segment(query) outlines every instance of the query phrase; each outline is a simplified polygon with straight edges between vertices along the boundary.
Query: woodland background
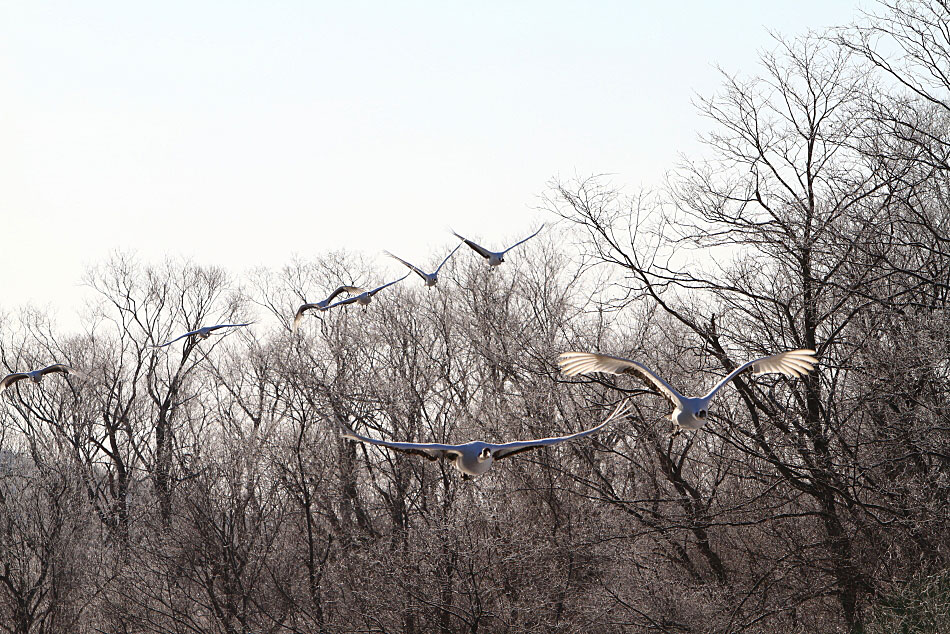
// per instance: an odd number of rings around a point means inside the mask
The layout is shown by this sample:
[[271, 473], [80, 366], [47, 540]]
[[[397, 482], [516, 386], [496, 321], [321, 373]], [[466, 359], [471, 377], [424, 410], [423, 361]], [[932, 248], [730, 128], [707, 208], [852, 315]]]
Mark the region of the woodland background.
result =
[[[26, 307], [0, 320], [0, 360], [10, 372], [66, 361], [90, 375], [19, 383], [0, 397], [0, 632], [88, 632], [941, 632], [950, 631], [950, 180], [950, 9], [946, 1], [883, 2], [857, 26], [782, 41], [762, 57], [760, 75], [723, 78], [722, 90], [696, 103], [709, 117], [704, 155], [684, 158], [661, 191], [626, 193], [606, 176], [552, 182], [541, 198], [547, 230], [492, 272], [468, 249], [456, 253], [432, 291], [413, 278], [379, 295], [367, 309], [337, 309], [308, 318], [295, 336], [289, 329], [295, 308], [341, 284], [386, 281], [364, 255], [343, 251], [240, 277], [189, 262], [145, 263], [123, 253], [84, 274], [97, 296], [79, 333], [64, 333], [44, 311]], [[720, 394], [705, 430], [670, 439], [669, 406], [626, 377], [568, 380], [557, 373], [559, 352], [596, 350], [641, 359], [687, 393], [704, 391], [736, 365], [756, 356], [802, 347], [817, 349], [821, 365], [804, 380], [748, 376]], [[424, 441], [506, 440], [565, 433], [589, 427], [626, 395], [637, 405], [632, 419], [583, 441], [521, 455], [468, 482], [450, 466], [341, 441], [341, 422], [378, 437]], [[226, 336], [150, 349], [192, 327], [250, 318], [259, 323]]]

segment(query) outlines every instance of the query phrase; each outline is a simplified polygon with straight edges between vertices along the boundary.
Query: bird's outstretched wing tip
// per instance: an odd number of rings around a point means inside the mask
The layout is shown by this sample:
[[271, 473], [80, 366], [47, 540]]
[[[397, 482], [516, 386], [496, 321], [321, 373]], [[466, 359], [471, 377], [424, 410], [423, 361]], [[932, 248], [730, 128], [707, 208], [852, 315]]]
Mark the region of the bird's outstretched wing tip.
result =
[[597, 356], [593, 353], [570, 351], [559, 354], [558, 359], [558, 364], [561, 371], [565, 376], [573, 376], [585, 373], [589, 371], [588, 364]]
[[632, 412], [632, 405], [629, 398], [624, 398], [613, 410], [605, 421], [606, 422], [616, 422], [628, 418]]
[[816, 352], [811, 349], [798, 349], [783, 352], [751, 362], [751, 373], [756, 376], [771, 373], [777, 373], [796, 378], [801, 378], [813, 371], [818, 362]]

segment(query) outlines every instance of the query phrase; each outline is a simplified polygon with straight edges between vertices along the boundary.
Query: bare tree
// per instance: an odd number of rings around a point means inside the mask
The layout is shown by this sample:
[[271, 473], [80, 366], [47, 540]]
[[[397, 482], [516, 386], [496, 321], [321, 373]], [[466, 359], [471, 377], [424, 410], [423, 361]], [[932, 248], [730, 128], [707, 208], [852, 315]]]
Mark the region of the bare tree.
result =
[[[731, 371], [744, 357], [797, 347], [818, 349], [822, 371], [793, 384], [772, 383], [765, 389], [737, 380], [740, 409], [726, 407], [715, 439], [700, 455], [716, 455], [708, 461], [694, 453], [692, 438], [676, 454], [657, 451], [659, 472], [666, 472], [679, 496], [684, 496], [695, 545], [720, 583], [735, 584], [736, 574], [744, 571], [728, 627], [734, 627], [751, 597], [789, 563], [808, 570], [813, 589], [828, 588], [838, 601], [844, 622], [855, 632], [861, 628], [861, 601], [874, 590], [880, 543], [887, 543], [885, 527], [902, 515], [905, 507], [880, 499], [877, 465], [862, 449], [876, 435], [867, 425], [867, 405], [873, 394], [860, 376], [876, 370], [855, 365], [872, 334], [865, 329], [870, 314], [882, 318], [907, 297], [907, 285], [895, 282], [903, 273], [884, 265], [881, 223], [894, 224], [894, 184], [878, 162], [854, 149], [852, 142], [868, 119], [860, 115], [863, 78], [843, 51], [818, 40], [781, 43], [779, 53], [764, 56], [765, 75], [748, 81], [727, 77], [723, 93], [700, 104], [717, 128], [707, 137], [711, 159], [688, 164], [671, 179], [671, 208], [644, 209], [643, 200], [626, 203], [595, 180], [558, 186], [551, 206], [586, 232], [591, 258], [618, 268], [621, 305], [644, 300], [660, 307], [696, 339], [695, 347], [674, 343], [672, 356], [700, 369], [713, 359], [723, 372]], [[724, 526], [746, 524], [734, 514], [710, 513], [721, 508], [724, 488], [736, 504], [755, 499], [770, 500], [751, 521], [761, 535], [758, 557], [769, 562], [760, 573], [729, 563], [715, 545], [737, 534]], [[790, 518], [821, 535], [804, 560], [796, 551], [802, 547], [784, 527]], [[824, 593], [798, 589], [799, 605], [820, 601]], [[943, 558], [932, 550], [923, 554], [934, 566]], [[786, 502], [770, 501], [777, 486]], [[680, 555], [681, 564], [689, 571], [688, 554]]]

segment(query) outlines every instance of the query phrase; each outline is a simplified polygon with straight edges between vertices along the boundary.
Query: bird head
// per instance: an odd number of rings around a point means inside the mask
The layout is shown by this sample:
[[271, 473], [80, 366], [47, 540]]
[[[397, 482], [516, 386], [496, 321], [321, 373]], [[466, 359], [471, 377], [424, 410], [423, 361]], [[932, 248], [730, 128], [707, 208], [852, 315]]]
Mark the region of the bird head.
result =
[[479, 454], [478, 459], [479, 462], [483, 462], [483, 461], [491, 459], [492, 457], [491, 449], [489, 447], [485, 447]]

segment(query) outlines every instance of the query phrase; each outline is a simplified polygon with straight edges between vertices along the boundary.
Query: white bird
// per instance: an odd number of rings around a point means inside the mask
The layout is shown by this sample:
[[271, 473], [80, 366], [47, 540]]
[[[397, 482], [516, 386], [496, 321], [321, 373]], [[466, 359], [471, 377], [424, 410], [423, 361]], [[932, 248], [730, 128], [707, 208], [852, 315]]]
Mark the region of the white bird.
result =
[[430, 288], [436, 286], [438, 279], [438, 273], [452, 255], [460, 248], [462, 243], [459, 243], [446, 257], [433, 273], [426, 273], [417, 267], [393, 254], [385, 250], [386, 255], [400, 262], [421, 277], [424, 281], [426, 287]]
[[475, 441], [457, 445], [429, 443], [392, 442], [362, 436], [349, 429], [343, 434], [344, 438], [408, 453], [421, 455], [431, 460], [446, 458], [452, 461], [455, 467], [465, 476], [471, 476], [483, 474], [492, 466], [493, 462], [526, 451], [584, 437], [599, 431], [609, 423], [622, 420], [629, 415], [628, 401], [624, 400], [604, 421], [595, 427], [569, 435], [564, 436], [497, 444]]
[[335, 303], [327, 307], [328, 309], [353, 303], [357, 303], [365, 307], [371, 302], [373, 296], [380, 291], [405, 279], [409, 275], [408, 273], [401, 278], [385, 284], [369, 291], [364, 291], [360, 294]]
[[495, 267], [504, 262], [504, 255], [509, 251], [536, 236], [543, 229], [544, 225], [543, 223], [536, 232], [500, 252], [493, 252], [464, 237], [453, 231], [454, 235], [462, 240], [469, 246], [483, 257], [487, 259], [490, 267]]
[[54, 364], [41, 369], [28, 372], [12, 373], [5, 376], [0, 382], [0, 394], [13, 384], [23, 379], [29, 378], [35, 383], [39, 383], [44, 375], [51, 373], [59, 373], [70, 374], [85, 378], [85, 374], [73, 368], [63, 364]]
[[185, 337], [196, 336], [201, 339], [207, 339], [215, 331], [222, 328], [241, 327], [251, 325], [252, 321], [247, 323], [235, 324], [222, 324], [202, 327], [196, 330], [188, 332], [178, 337], [163, 344], [151, 346], [153, 348], [158, 348], [165, 347]]
[[674, 436], [684, 429], [693, 430], [701, 428], [706, 423], [710, 401], [720, 389], [750, 367], [754, 375], [769, 373], [779, 373], [791, 377], [800, 377], [812, 370], [817, 362], [814, 349], [797, 349], [750, 361], [738, 367], [724, 378], [703, 397], [685, 397], [647, 367], [639, 362], [628, 359], [593, 353], [573, 352], [562, 353], [559, 358], [559, 364], [563, 373], [568, 376], [598, 372], [633, 375], [650, 387], [658, 390], [674, 407], [671, 417], [675, 428]]
[[313, 303], [306, 303], [300, 306], [297, 311], [293, 323], [292, 329], [295, 333], [306, 311], [313, 309], [317, 309], [321, 311], [327, 310], [330, 302], [343, 292], [354, 294], [366, 292], [364, 288], [355, 286], [340, 286], [335, 290], [324, 300]]

